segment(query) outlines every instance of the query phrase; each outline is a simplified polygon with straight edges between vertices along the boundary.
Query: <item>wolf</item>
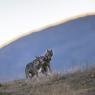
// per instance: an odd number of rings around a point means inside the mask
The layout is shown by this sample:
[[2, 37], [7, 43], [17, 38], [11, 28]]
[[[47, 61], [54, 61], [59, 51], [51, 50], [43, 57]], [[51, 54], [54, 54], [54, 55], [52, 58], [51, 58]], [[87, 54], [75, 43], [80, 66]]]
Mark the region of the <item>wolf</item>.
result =
[[[50, 64], [51, 58], [52, 60], [53, 53], [52, 49], [47, 49], [45, 55], [43, 57], [42, 63], [43, 62], [41, 71], [42, 73], [47, 75], [48, 70], [49, 71], [52, 72], [52, 70]], [[40, 59], [42, 59], [41, 57]]]
[[38, 71], [40, 70], [41, 66], [40, 67], [41, 64], [39, 60], [38, 59], [37, 57], [36, 59], [35, 59], [31, 62], [27, 64], [25, 70], [26, 78], [31, 78], [36, 75], [38, 78]]
[[46, 76], [48, 71], [52, 72], [50, 64], [51, 59], [53, 55], [53, 53], [52, 49], [47, 49], [44, 55], [45, 56], [37, 56], [36, 59], [35, 59], [31, 62], [27, 64], [25, 70], [26, 78], [31, 78], [35, 76], [36, 75], [38, 77], [39, 70], [42, 74], [45, 74]]

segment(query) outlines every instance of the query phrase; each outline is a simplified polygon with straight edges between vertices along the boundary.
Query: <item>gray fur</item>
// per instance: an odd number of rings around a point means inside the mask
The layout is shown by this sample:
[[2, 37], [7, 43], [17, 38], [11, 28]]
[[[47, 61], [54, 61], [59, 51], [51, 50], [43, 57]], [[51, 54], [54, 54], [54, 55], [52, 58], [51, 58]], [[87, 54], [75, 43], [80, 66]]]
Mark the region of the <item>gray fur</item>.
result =
[[41, 73], [46, 74], [47, 74], [48, 71], [52, 71], [51, 70], [50, 64], [51, 58], [53, 55], [53, 53], [51, 49], [47, 49], [45, 55], [43, 56], [39, 56], [35, 58], [37, 59], [33, 60], [34, 61], [26, 65], [25, 71], [26, 77], [27, 78], [31, 78], [36, 75], [38, 78], [38, 72], [41, 68]]

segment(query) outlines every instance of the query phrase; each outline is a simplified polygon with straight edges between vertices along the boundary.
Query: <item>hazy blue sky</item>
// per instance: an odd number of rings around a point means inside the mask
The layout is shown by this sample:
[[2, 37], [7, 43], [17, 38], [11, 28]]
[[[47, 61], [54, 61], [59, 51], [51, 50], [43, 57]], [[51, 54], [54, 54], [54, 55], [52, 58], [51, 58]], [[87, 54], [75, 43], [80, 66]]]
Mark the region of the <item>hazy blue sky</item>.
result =
[[0, 46], [1, 48], [3, 44], [5, 44], [10, 41], [23, 34], [29, 33], [35, 29], [41, 28], [47, 25], [55, 23], [55, 22], [63, 20], [63, 19], [79, 15], [79, 14], [83, 14], [91, 12], [95, 13], [95, 0], [0, 0]]

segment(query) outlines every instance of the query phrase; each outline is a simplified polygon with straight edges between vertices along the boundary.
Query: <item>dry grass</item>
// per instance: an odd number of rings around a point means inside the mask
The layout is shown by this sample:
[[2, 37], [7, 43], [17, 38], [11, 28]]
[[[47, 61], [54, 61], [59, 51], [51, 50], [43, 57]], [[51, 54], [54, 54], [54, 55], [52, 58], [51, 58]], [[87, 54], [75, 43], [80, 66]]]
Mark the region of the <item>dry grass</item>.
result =
[[58, 74], [54, 74], [51, 76], [45, 77], [41, 77], [38, 79], [34, 78], [33, 80], [17, 80], [9, 82], [8, 82], [1, 84], [0, 89], [0, 93], [1, 91], [0, 95], [95, 95], [95, 69], [88, 69], [90, 70], [86, 70], [82, 72], [81, 71], [75, 72], [71, 74], [63, 75]]

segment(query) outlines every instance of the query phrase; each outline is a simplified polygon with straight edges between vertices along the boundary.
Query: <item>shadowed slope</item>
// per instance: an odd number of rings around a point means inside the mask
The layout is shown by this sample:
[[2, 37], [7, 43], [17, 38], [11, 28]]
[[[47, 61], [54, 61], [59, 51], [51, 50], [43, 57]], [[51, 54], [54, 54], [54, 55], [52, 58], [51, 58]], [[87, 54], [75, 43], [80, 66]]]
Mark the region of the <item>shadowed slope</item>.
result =
[[69, 21], [65, 23], [48, 28], [40, 31], [36, 33], [33, 33], [17, 40], [16, 41], [1, 49], [0, 50], [0, 80], [5, 80], [23, 78], [24, 76], [24, 69], [26, 64], [33, 60], [35, 56], [39, 56], [42, 55], [47, 48], [52, 48], [54, 52], [54, 56], [52, 62], [52, 67], [58, 71], [64, 72], [62, 71], [68, 71], [70, 68], [80, 66], [84, 67], [86, 63], [87, 64], [94, 64], [95, 62], [95, 15], [91, 15], [93, 16], [87, 16], [83, 17], [73, 20]]

